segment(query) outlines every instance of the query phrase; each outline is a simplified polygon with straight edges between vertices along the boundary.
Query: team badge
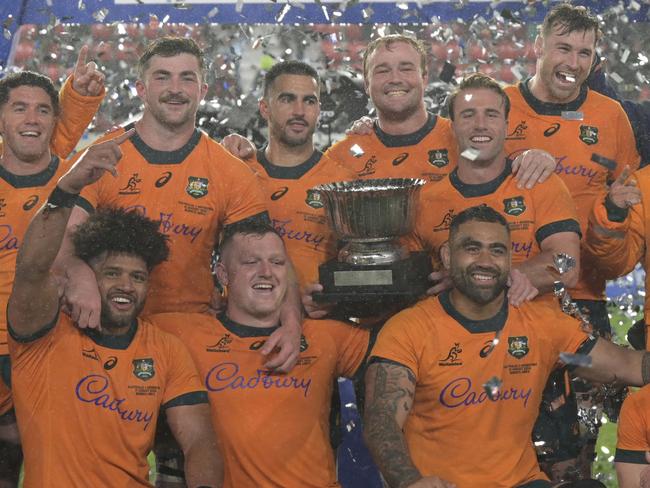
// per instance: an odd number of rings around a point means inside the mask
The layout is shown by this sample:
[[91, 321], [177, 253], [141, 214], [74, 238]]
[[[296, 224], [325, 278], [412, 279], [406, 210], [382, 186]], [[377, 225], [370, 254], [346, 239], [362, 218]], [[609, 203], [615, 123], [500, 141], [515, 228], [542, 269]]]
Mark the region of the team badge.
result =
[[310, 188], [307, 192], [306, 203], [313, 208], [321, 208], [324, 206], [320, 192]]
[[192, 197], [197, 199], [206, 196], [208, 193], [208, 178], [203, 178], [190, 176], [188, 179], [188, 184], [186, 188], [186, 192]]
[[526, 138], [526, 132], [528, 128], [526, 121], [521, 121], [506, 138], [508, 140], [520, 140]]
[[154, 377], [155, 373], [154, 364], [154, 360], [151, 358], [145, 358], [133, 360], [133, 374], [138, 378], [144, 381], [147, 381]]
[[514, 357], [520, 359], [527, 355], [529, 351], [528, 342], [528, 338], [525, 336], [517, 336], [513, 337], [508, 337], [508, 353]]
[[522, 214], [526, 209], [523, 195], [502, 200], [504, 201], [504, 212], [509, 215], [518, 216]]
[[300, 352], [304, 352], [305, 351], [308, 349], [309, 345], [304, 335], [301, 335], [300, 344]]
[[447, 149], [435, 149], [428, 152], [429, 163], [437, 167], [441, 168], [448, 165], [449, 163], [448, 153]]
[[580, 125], [580, 138], [585, 144], [590, 145], [596, 144], [598, 141], [598, 128], [592, 126]]

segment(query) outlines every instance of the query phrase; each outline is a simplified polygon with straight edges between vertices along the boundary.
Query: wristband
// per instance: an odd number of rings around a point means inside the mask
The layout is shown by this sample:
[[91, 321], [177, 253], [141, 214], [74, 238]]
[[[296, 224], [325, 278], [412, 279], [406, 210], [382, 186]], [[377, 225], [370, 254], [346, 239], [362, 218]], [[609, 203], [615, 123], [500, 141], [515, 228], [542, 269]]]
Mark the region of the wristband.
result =
[[67, 192], [56, 186], [49, 196], [47, 200], [46, 205], [48, 209], [53, 209], [61, 207], [68, 208], [74, 207], [80, 194], [75, 194]]

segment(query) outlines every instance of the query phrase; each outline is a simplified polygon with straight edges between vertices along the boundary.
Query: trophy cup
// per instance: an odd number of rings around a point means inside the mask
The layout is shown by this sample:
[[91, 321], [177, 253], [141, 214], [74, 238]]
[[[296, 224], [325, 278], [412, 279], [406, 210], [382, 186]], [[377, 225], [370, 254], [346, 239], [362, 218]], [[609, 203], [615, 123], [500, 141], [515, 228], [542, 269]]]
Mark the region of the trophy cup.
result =
[[354, 316], [362, 317], [379, 313], [382, 306], [407, 305], [423, 294], [430, 285], [428, 275], [432, 272], [431, 257], [425, 252], [410, 253], [397, 242], [398, 238], [411, 232], [414, 226], [418, 196], [421, 188], [425, 183], [424, 179], [399, 178], [337, 182], [320, 185], [314, 188], [322, 197], [330, 226], [339, 239], [345, 243], [337, 257], [319, 266], [319, 282], [324, 288], [323, 292], [314, 294], [315, 301], [335, 303]]

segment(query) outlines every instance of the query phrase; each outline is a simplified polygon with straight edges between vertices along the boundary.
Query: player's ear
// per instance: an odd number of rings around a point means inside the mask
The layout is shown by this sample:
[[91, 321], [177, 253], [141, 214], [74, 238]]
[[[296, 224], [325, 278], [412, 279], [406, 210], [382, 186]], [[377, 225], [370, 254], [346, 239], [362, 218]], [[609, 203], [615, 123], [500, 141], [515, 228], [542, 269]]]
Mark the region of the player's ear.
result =
[[219, 262], [216, 266], [216, 275], [218, 280], [221, 284], [222, 286], [226, 287], [228, 284], [228, 274], [226, 269], [223, 263]]
[[543, 45], [544, 41], [541, 35], [537, 35], [535, 39], [534, 46], [534, 52], [535, 56], [539, 58], [543, 55], [543, 50], [544, 52]]
[[265, 98], [263, 97], [259, 99], [259, 109], [260, 113], [264, 119], [268, 121], [268, 115], [269, 111], [268, 108], [268, 104]]
[[440, 256], [443, 266], [446, 270], [450, 270], [450, 254], [449, 241], [447, 241], [441, 246], [440, 251]]

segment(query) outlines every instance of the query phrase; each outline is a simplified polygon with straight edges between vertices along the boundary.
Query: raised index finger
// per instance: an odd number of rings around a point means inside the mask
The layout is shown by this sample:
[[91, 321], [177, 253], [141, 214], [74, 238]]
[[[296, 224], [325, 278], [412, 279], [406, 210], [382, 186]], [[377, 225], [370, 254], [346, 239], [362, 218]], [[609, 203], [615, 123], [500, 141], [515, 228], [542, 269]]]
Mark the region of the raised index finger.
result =
[[135, 128], [131, 128], [131, 129], [116, 137], [106, 142], [116, 143], [114, 144], [120, 145], [134, 135], [136, 131]]
[[85, 69], [86, 63], [87, 55], [89, 48], [87, 45], [84, 45], [79, 52], [78, 58], [75, 67], [75, 73], [76, 73], [84, 69]]

